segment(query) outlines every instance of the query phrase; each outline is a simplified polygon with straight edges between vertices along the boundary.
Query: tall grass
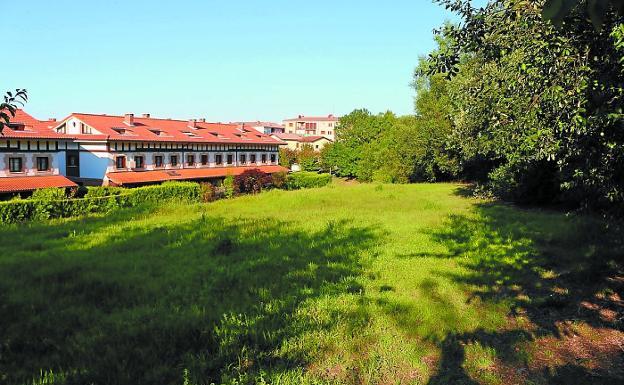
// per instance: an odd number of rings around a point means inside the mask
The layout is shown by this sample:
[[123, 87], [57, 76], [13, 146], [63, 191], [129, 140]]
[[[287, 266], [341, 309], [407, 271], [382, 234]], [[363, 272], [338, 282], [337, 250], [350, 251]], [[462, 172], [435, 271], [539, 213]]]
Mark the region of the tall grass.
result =
[[[514, 366], [529, 359], [522, 344], [532, 339], [523, 327], [509, 328], [509, 315], [521, 310], [529, 322], [537, 320], [537, 304], [548, 300], [552, 287], [546, 277], [559, 274], [561, 263], [549, 263], [564, 256], [566, 263], [584, 262], [572, 274], [590, 270], [598, 274], [608, 274], [617, 245], [602, 242], [606, 233], [586, 231], [601, 224], [592, 219], [570, 218], [558, 213], [524, 210], [467, 199], [457, 194], [458, 186], [445, 183], [404, 186], [379, 185], [331, 186], [319, 189], [290, 192], [278, 191], [201, 205], [147, 205], [111, 214], [3, 227], [0, 236], [0, 383], [15, 384], [47, 383], [194, 384], [227, 383], [313, 384], [450, 383], [455, 380], [495, 384], [501, 376], [490, 367], [500, 361]], [[499, 338], [510, 347], [512, 354], [493, 341]], [[576, 298], [555, 298], [573, 307]], [[555, 319], [536, 325], [546, 330]], [[566, 288], [577, 290], [574, 282]]]

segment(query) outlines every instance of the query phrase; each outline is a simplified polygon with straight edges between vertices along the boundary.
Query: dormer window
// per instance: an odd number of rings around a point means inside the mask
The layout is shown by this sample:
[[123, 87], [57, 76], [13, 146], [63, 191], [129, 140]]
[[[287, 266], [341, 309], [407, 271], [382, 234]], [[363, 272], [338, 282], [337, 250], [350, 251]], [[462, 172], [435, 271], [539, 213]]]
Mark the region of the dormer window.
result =
[[24, 131], [25, 129], [25, 125], [20, 123], [10, 123], [8, 126], [12, 129], [16, 131]]
[[83, 123], [80, 123], [80, 130], [81, 134], [92, 134], [92, 132], [91, 127]]
[[124, 128], [113, 128], [113, 130], [117, 132], [117, 133], [121, 135], [125, 135], [126, 133], [126, 129]]
[[183, 135], [184, 134], [190, 137], [197, 137], [197, 135], [191, 132], [183, 131]]
[[152, 133], [158, 136], [162, 136], [162, 132], [161, 130], [153, 129], [149, 131], [153, 132]]

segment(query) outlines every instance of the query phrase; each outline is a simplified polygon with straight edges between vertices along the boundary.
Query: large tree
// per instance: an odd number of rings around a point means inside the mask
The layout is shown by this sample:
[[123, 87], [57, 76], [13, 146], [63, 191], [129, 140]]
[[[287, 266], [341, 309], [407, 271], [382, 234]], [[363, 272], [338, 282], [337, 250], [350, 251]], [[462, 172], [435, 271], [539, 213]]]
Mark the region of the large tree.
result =
[[567, 28], [561, 29], [542, 18], [541, 2], [525, 0], [492, 0], [485, 8], [475, 9], [466, 0], [439, 0], [447, 7], [458, 12], [463, 21], [457, 26], [447, 26], [440, 31], [455, 43], [448, 49], [429, 56], [430, 73], [443, 73], [452, 79], [449, 88], [453, 104], [454, 136], [464, 161], [477, 163], [487, 171], [486, 181], [498, 195], [526, 201], [542, 201], [563, 200], [594, 205], [624, 203], [624, 137], [622, 108], [624, 77], [622, 69], [622, 17], [614, 12], [607, 12], [603, 29], [597, 30], [586, 22], [582, 10], [573, 10], [566, 20]]

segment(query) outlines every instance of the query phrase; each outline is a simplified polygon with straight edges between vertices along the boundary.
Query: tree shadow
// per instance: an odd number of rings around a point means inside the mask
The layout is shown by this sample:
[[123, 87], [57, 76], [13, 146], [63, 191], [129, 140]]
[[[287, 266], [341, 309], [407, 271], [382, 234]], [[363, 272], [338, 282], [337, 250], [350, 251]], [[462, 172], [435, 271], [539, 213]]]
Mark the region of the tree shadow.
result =
[[314, 320], [298, 314], [306, 303], [322, 296], [343, 295], [352, 291], [364, 269], [362, 255], [380, 241], [381, 232], [374, 228], [356, 226], [346, 221], [335, 221], [318, 230], [303, 230], [297, 224], [269, 219], [228, 218], [204, 215], [197, 219], [181, 219], [171, 223], [156, 224], [148, 221], [143, 227], [129, 225], [133, 220], [150, 217], [148, 208], [114, 213], [110, 216], [7, 228], [0, 236], [3, 258], [0, 265], [0, 382], [10, 384], [28, 383], [44, 369], [64, 374], [66, 383], [179, 384], [184, 370], [193, 384], [216, 383], [259, 373], [266, 370], [281, 371], [306, 365], [306, 351], [302, 348], [280, 350], [288, 341], [304, 333], [331, 328], [334, 323], [331, 319]]
[[[466, 355], [466, 345], [475, 344], [494, 352], [497, 375], [507, 383], [616, 383], [624, 381], [624, 339], [622, 334], [624, 317], [624, 239], [621, 224], [606, 222], [590, 216], [566, 216], [558, 212], [522, 208], [498, 203], [475, 204], [474, 213], [467, 215], [451, 215], [443, 226], [431, 232], [431, 238], [447, 247], [448, 253], [407, 255], [402, 257], [451, 258], [463, 269], [434, 271], [436, 275], [461, 285], [468, 294], [468, 303], [475, 300], [489, 304], [505, 304], [508, 308], [508, 326], [491, 331], [480, 329], [467, 332], [452, 331], [436, 342], [441, 352], [435, 375], [429, 379], [429, 384], [481, 384], [466, 368], [470, 360]], [[422, 290], [431, 295], [435, 295], [436, 290]]]

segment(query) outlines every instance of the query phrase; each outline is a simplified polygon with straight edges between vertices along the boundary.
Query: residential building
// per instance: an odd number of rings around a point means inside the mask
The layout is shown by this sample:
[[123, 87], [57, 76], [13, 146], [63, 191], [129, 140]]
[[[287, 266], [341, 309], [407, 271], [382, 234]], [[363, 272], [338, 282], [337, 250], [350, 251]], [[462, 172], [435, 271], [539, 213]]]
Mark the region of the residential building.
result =
[[334, 142], [331, 140], [324, 136], [304, 136], [296, 134], [287, 133], [283, 134], [278, 134], [272, 135], [272, 137], [284, 143], [282, 146], [292, 150], [297, 150], [301, 149], [304, 145], [308, 145], [312, 147], [315, 151], [320, 151], [326, 144]]
[[0, 134], [0, 193], [5, 193], [29, 191], [40, 188], [57, 187], [76, 187], [76, 184], [64, 176], [66, 169], [73, 167], [76, 161], [73, 157], [68, 159], [67, 152], [78, 148], [71, 138], [66, 135], [60, 134], [53, 129], [58, 123], [53, 119], [46, 121], [40, 121], [21, 110], [17, 110], [15, 116], [10, 119], [9, 125], [4, 128]]
[[303, 136], [323, 136], [335, 142], [335, 130], [339, 122], [339, 117], [336, 117], [330, 114], [331, 115], [320, 117], [307, 117], [300, 114], [297, 118], [285, 119], [283, 123], [285, 129], [285, 133], [290, 134], [297, 134]]
[[245, 127], [251, 127], [260, 132], [269, 135], [284, 133], [284, 126], [278, 123], [270, 122], [254, 121], [249, 122], [235, 122], [234, 124], [241, 125]]
[[[133, 113], [122, 116], [74, 113], [59, 122], [53, 121], [41, 122], [20, 111], [16, 117], [0, 136], [0, 150], [5, 154], [0, 164], [0, 177], [11, 178], [31, 178], [43, 176], [59, 176], [69, 184], [133, 186], [169, 180], [215, 180], [256, 168], [269, 173], [286, 170], [278, 165], [278, 148], [283, 142], [250, 128], [232, 124], [210, 123], [204, 119], [183, 121], [179, 120], [152, 118], [148, 113], [136, 118]], [[2, 182], [8, 185], [37, 185], [34, 180], [22, 179]], [[42, 171], [45, 167], [44, 157], [48, 157], [48, 171]]]

